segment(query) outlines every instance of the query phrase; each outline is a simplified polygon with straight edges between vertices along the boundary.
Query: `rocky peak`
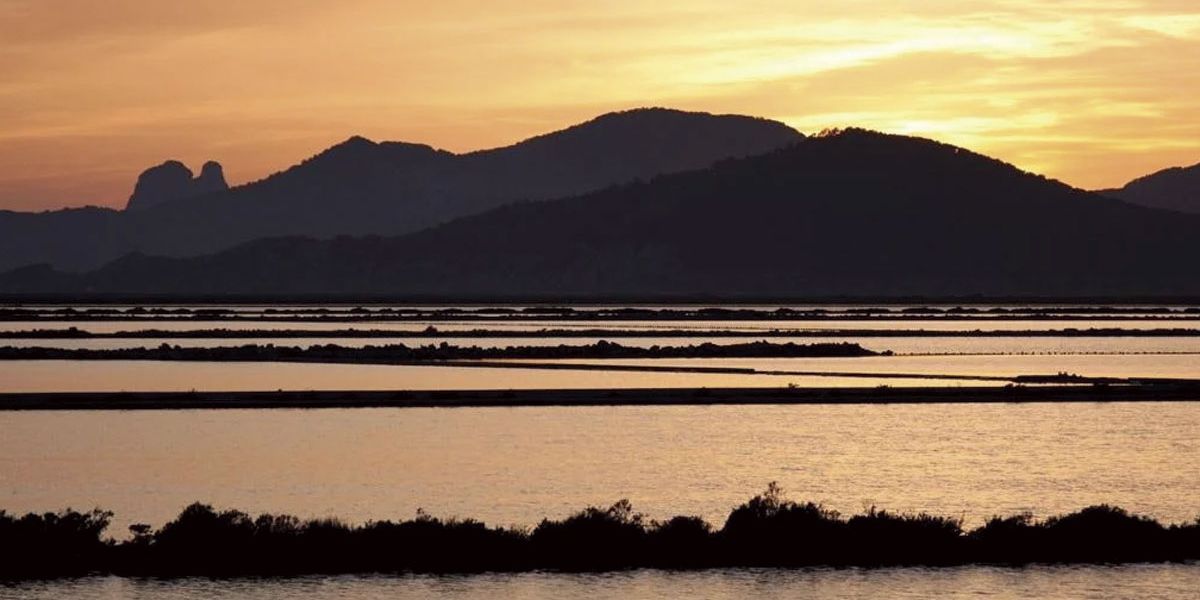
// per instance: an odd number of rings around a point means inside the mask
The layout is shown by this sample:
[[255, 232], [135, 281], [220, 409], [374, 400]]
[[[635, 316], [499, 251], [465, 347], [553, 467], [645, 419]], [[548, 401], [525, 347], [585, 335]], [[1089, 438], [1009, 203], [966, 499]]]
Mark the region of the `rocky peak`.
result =
[[203, 164], [199, 176], [192, 181], [197, 193], [206, 193], [228, 189], [228, 185], [225, 179], [222, 166], [218, 163], [214, 161], [208, 161]]
[[228, 189], [221, 165], [213, 161], [206, 162], [202, 167], [200, 176], [193, 178], [193, 172], [181, 162], [176, 160], [168, 160], [161, 164], [147, 169], [140, 174], [125, 209], [131, 211], [141, 210], [170, 201]]

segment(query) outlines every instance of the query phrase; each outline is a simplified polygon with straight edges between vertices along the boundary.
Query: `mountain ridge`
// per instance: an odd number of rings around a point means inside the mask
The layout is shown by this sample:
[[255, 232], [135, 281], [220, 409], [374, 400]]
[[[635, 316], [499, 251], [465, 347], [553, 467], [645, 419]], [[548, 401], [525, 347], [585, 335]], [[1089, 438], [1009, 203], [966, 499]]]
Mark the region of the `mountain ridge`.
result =
[[1132, 180], [1120, 188], [1101, 190], [1097, 193], [1146, 206], [1183, 212], [1200, 214], [1200, 163], [1191, 166], [1166, 168]]
[[512, 201], [571, 195], [661, 173], [705, 167], [722, 158], [761, 153], [804, 137], [784, 124], [764, 119], [653, 108], [618, 112], [501, 148], [458, 154], [406, 142], [377, 142], [355, 135], [293, 166], [259, 180], [203, 196], [203, 202], [188, 198], [170, 199], [139, 210], [120, 212], [66, 210], [44, 213], [0, 213], [0, 270], [44, 262], [69, 270], [88, 270], [134, 250], [173, 257], [205, 254], [258, 238], [287, 235], [333, 236], [407, 233]]
[[185, 260], [133, 254], [82, 277], [42, 272], [42, 283], [10, 274], [0, 278], [0, 291], [174, 294], [191, 295], [284, 294], [408, 295], [446, 298], [539, 296], [580, 299], [617, 296], [723, 297], [727, 298], [853, 296], [885, 297], [990, 296], [1106, 297], [1110, 296], [1200, 295], [1200, 280], [1191, 268], [1200, 219], [1133, 205], [1087, 192], [969, 151], [929, 140], [852, 129], [808, 139], [758, 156], [723, 160], [706, 169], [666, 175], [567, 198], [510, 204], [405, 236], [342, 237], [323, 241], [291, 237], [257, 240], [217, 254]]

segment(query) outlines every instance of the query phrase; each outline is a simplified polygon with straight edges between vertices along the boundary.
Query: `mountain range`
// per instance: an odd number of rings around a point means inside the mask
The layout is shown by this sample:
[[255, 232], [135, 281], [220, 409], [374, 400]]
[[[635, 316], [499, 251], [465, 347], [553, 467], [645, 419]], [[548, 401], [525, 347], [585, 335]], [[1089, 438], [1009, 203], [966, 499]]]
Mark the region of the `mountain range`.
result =
[[458, 155], [419, 144], [374, 141], [355, 136], [281, 172], [249, 184], [228, 188], [219, 164], [209, 161], [195, 179], [184, 164], [170, 160], [141, 174], [125, 211], [93, 207], [36, 213], [0, 212], [0, 271], [33, 264], [45, 264], [68, 271], [93, 269], [131, 252], [168, 256], [192, 256], [219, 251], [243, 242], [273, 236], [399, 235], [512, 202], [570, 196], [661, 174], [707, 167], [719, 159], [759, 154], [802, 139], [802, 134], [776, 121], [733, 115], [715, 115], [663, 109], [641, 109], [607, 114], [581, 124], [506, 147]]
[[1101, 190], [1099, 193], [1133, 203], [1151, 207], [1200, 214], [1200, 163], [1189, 167], [1173, 167], [1136, 179], [1117, 189]]
[[[834, 296], [1019, 296], [1090, 297], [1199, 295], [1200, 216], [1149, 208], [1068, 186], [964, 149], [924, 139], [849, 129], [805, 138], [769, 122], [748, 122], [778, 134], [774, 148], [755, 153], [747, 146], [710, 166], [666, 174], [576, 194], [557, 193], [567, 184], [524, 184], [556, 199], [509, 202], [412, 233], [392, 236], [282, 237], [255, 240], [210, 255], [182, 258], [133, 253], [93, 271], [74, 275], [45, 265], [24, 268], [0, 276], [0, 293], [216, 295], [237, 294], [489, 298], [707, 297], [732, 299]], [[358, 187], [358, 179], [306, 181], [292, 171], [312, 173], [311, 162], [329, 161], [357, 174], [395, 170], [395, 165], [448, 160], [433, 150], [352, 140], [278, 176], [317, 200], [341, 187]], [[525, 175], [551, 163], [545, 152], [516, 163], [528, 168], [488, 171], [492, 179], [517, 187]], [[454, 206], [500, 203], [495, 195]], [[336, 160], [350, 152], [356, 160]]]

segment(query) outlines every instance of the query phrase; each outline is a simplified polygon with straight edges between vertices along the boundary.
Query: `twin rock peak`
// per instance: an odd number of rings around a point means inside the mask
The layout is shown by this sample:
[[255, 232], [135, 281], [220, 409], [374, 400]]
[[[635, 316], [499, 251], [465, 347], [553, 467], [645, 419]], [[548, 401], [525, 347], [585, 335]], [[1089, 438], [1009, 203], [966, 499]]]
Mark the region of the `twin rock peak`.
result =
[[221, 165], [213, 160], [204, 163], [198, 176], [194, 176], [193, 172], [181, 162], [176, 160], [170, 160], [143, 171], [138, 178], [133, 191], [126, 206], [126, 211], [137, 211], [180, 199], [191, 198], [228, 189]]

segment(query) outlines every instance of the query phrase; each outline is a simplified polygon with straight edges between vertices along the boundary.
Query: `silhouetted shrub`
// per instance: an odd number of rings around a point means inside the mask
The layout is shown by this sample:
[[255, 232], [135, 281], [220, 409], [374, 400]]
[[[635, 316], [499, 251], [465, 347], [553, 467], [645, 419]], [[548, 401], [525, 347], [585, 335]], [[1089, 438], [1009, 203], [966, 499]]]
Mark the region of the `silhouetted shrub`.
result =
[[837, 512], [828, 510], [815, 503], [796, 503], [785, 499], [781, 488], [773, 481], [764, 492], [733, 510], [720, 534], [729, 561], [734, 564], [772, 566], [800, 565], [824, 562], [820, 557], [828, 557], [828, 562], [836, 564], [844, 561], [845, 550], [842, 535], [845, 525]]
[[643, 565], [647, 534], [642, 515], [635, 513], [627, 500], [621, 500], [607, 509], [590, 507], [561, 521], [543, 520], [530, 535], [533, 556], [537, 564], [552, 568], [571, 570], [609, 570]]
[[912, 515], [899, 515], [872, 508], [867, 513], [850, 518], [847, 524], [847, 538], [853, 546], [852, 555], [856, 564], [882, 565], [915, 564], [948, 564], [954, 562], [961, 554], [963, 544], [961, 522], [954, 519], [924, 514]]
[[677, 516], [664, 522], [655, 522], [650, 526], [647, 553], [653, 562], [654, 566], [666, 568], [698, 568], [722, 564], [717, 552], [719, 548], [712, 526], [699, 517], [691, 516]]
[[319, 344], [306, 347], [247, 344], [240, 346], [205, 347], [184, 347], [163, 343], [154, 348], [140, 347], [112, 349], [83, 349], [0, 346], [0, 360], [157, 360], [180, 361], [278, 361], [364, 363], [393, 363], [456, 360], [519, 359], [679, 358], [785, 358], [808, 357], [858, 357], [880, 355], [855, 343], [821, 343], [799, 344], [792, 342], [776, 343], [765, 341], [724, 344], [705, 343], [682, 346], [654, 346], [647, 348], [628, 346], [602, 340], [592, 344], [580, 345], [483, 347], [475, 346], [456, 346], [446, 343], [417, 346], [394, 344], [378, 346], [346, 347], [333, 344]]
[[492, 528], [477, 520], [439, 519], [419, 511], [415, 519], [350, 525], [334, 519], [302, 520], [292, 516], [264, 514], [254, 518], [237, 510], [218, 511], [206, 504], [194, 503], [157, 531], [142, 523], [129, 527], [133, 537], [120, 543], [101, 538], [112, 514], [103, 511], [30, 514], [18, 518], [0, 511], [0, 579], [66, 576], [94, 573], [163, 576], [198, 575], [274, 575], [364, 572], [460, 572], [541, 570], [592, 571], [647, 567], [681, 569], [717, 567], [827, 565], [831, 566], [936, 565], [980, 563], [1181, 561], [1200, 559], [1200, 522], [1168, 526], [1104, 504], [1038, 522], [1028, 514], [994, 519], [966, 534], [958, 520], [925, 514], [907, 515], [872, 509], [848, 519], [817, 504], [791, 502], [774, 482], [765, 491], [732, 510], [723, 529], [716, 530], [701, 518], [684, 516], [648, 523], [625, 499], [606, 509], [590, 507], [560, 520], [545, 519], [532, 530]]
[[1166, 529], [1159, 523], [1148, 518], [1131, 515], [1121, 508], [1105, 505], [1087, 507], [1079, 512], [1051, 518], [1044, 523], [1046, 535], [1043, 541], [1045, 551], [1050, 554], [1052, 560], [1064, 562], [1119, 562], [1168, 559], [1170, 545]]
[[96, 509], [89, 512], [79, 512], [68, 509], [56, 513], [28, 514], [18, 518], [0, 510], [0, 578], [25, 577], [42, 577], [83, 574], [104, 566], [109, 544], [99, 538], [111, 520], [112, 513]]

